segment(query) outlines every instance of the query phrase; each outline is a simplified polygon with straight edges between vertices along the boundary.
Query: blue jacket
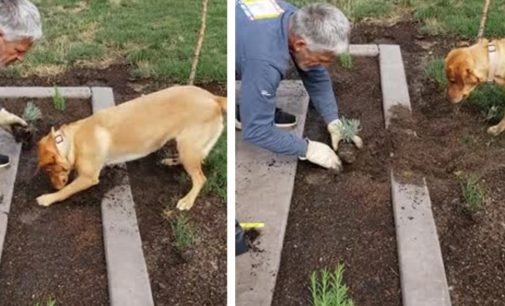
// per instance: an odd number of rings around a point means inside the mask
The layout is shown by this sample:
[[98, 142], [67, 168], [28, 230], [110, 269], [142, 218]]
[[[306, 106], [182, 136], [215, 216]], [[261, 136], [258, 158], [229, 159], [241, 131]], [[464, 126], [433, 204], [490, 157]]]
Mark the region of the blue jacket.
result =
[[[243, 139], [258, 146], [276, 153], [300, 156], [305, 156], [307, 149], [307, 142], [302, 138], [288, 132], [278, 129], [274, 126], [275, 102], [275, 94], [281, 80], [285, 77], [291, 58], [288, 46], [288, 29], [290, 17], [298, 9], [292, 5], [283, 1], [263, 0], [268, 2], [275, 1], [281, 10], [277, 16], [271, 16], [254, 20], [251, 13], [241, 0], [237, 0], [236, 5], [236, 75], [242, 81], [239, 97], [240, 115]], [[324, 119], [328, 123], [338, 118], [337, 102], [333, 92], [331, 80], [328, 71], [322, 66], [312, 68], [307, 72], [297, 69], [314, 106]]]

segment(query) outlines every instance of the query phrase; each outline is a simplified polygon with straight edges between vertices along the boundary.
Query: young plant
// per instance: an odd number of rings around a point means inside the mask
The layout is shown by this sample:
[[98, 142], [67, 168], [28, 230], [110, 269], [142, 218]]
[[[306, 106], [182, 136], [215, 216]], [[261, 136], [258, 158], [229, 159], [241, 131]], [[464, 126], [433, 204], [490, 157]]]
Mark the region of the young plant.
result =
[[28, 102], [24, 110], [23, 115], [23, 119], [29, 123], [32, 122], [34, 122], [42, 118], [42, 114], [40, 109], [32, 102]]
[[485, 201], [485, 193], [483, 187], [478, 183], [478, 178], [471, 176], [466, 179], [466, 181], [462, 183], [462, 192], [464, 201], [463, 204], [463, 208], [467, 211], [471, 213], [475, 213], [483, 208]]
[[353, 66], [353, 59], [351, 54], [347, 52], [345, 53], [344, 53], [339, 56], [340, 64], [342, 67], [348, 70], [351, 70]]
[[319, 272], [312, 272], [310, 279], [311, 305], [315, 306], [355, 306], [352, 300], [348, 295], [348, 288], [343, 279], [344, 269], [344, 264], [338, 263], [334, 272], [330, 272], [326, 270], [323, 270]]
[[56, 305], [56, 300], [51, 297], [50, 296], [45, 304], [44, 303], [40, 304], [42, 303], [37, 303], [36, 306], [56, 306], [57, 304]]
[[60, 93], [57, 87], [55, 85], [54, 90], [53, 101], [53, 105], [55, 109], [61, 111], [65, 111], [66, 106], [66, 102], [64, 98]]
[[342, 136], [342, 141], [339, 145], [337, 153], [342, 160], [347, 163], [353, 163], [356, 159], [358, 153], [358, 149], [353, 142], [353, 138], [357, 136], [359, 131], [361, 130], [360, 121], [356, 119], [347, 119], [343, 117], [341, 121], [340, 131]]
[[360, 122], [358, 119], [347, 119], [343, 116], [341, 120], [342, 125], [341, 126], [341, 131], [344, 142], [351, 143], [354, 137], [358, 135], [359, 131], [361, 131], [361, 127]]
[[21, 142], [25, 148], [30, 148], [33, 143], [33, 137], [37, 130], [35, 126], [36, 121], [42, 118], [42, 114], [39, 108], [32, 102], [28, 102], [23, 112], [22, 118], [26, 121], [28, 125], [26, 127], [21, 125], [12, 125], [12, 133], [14, 137], [17, 142]]
[[180, 215], [170, 222], [171, 227], [175, 240], [175, 246], [181, 251], [193, 245], [194, 244], [195, 236], [194, 230], [189, 222], [188, 218], [182, 215]]

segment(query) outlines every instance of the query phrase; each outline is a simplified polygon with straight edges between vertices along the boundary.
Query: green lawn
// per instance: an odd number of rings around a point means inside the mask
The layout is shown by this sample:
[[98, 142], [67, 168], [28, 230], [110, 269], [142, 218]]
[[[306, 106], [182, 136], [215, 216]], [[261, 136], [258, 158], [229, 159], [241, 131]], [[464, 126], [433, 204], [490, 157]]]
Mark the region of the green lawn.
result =
[[[320, 0], [324, 2], [332, 3], [344, 11], [354, 22], [358, 22], [366, 18], [391, 18], [403, 12], [412, 11], [413, 16], [423, 24], [420, 30], [422, 33], [434, 35], [443, 34], [465, 39], [475, 38], [477, 34], [484, 0], [327, 0], [329, 1]], [[505, 36], [505, 22], [503, 22], [505, 14], [505, 0], [493, 0], [491, 2], [485, 35], [489, 37], [498, 37]], [[287, 0], [298, 6], [314, 2], [309, 0]]]
[[[88, 1], [66, 0], [34, 0], [42, 14], [45, 38], [29, 54], [23, 64], [13, 66], [5, 72], [8, 76], [31, 75], [54, 75], [76, 66], [100, 67], [117, 62], [125, 62], [133, 64], [132, 74], [141, 77], [152, 77], [156, 79], [186, 82], [189, 76], [197, 35], [200, 27], [201, 1], [170, 0], [96, 0]], [[197, 74], [197, 82], [226, 80], [226, 0], [215, 0], [209, 2], [206, 33]]]

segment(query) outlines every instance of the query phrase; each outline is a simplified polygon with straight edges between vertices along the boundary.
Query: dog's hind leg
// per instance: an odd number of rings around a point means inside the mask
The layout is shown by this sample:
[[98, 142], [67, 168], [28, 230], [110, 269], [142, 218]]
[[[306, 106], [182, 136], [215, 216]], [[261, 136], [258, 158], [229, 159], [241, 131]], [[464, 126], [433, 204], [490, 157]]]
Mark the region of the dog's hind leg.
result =
[[216, 143], [223, 129], [223, 125], [220, 118], [220, 120], [208, 124], [204, 127], [200, 127], [192, 131], [189, 131], [177, 138], [177, 147], [179, 154], [180, 160], [185, 169], [190, 176], [192, 181], [192, 187], [189, 193], [179, 200], [177, 207], [180, 210], [189, 210], [193, 205], [196, 198], [207, 180], [202, 170], [202, 163], [209, 153], [212, 148]]
[[192, 181], [192, 187], [188, 194], [178, 201], [177, 206], [178, 210], [189, 210], [193, 205], [195, 200], [206, 181], [206, 177], [203, 173], [201, 165], [203, 160], [203, 156], [201, 148], [195, 147], [193, 143], [186, 141], [180, 141], [177, 145], [178, 150], [180, 154], [180, 160], [186, 171], [190, 176]]

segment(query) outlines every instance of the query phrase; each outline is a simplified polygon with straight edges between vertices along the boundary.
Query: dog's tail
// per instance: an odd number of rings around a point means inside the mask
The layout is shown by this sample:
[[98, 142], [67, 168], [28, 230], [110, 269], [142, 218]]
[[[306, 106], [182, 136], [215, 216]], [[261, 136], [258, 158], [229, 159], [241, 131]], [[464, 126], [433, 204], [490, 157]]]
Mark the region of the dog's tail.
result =
[[217, 96], [215, 96], [215, 100], [218, 104], [222, 111], [223, 112], [227, 112], [227, 97]]

